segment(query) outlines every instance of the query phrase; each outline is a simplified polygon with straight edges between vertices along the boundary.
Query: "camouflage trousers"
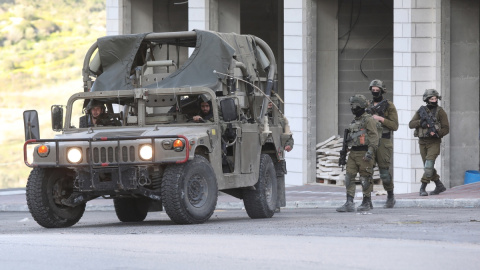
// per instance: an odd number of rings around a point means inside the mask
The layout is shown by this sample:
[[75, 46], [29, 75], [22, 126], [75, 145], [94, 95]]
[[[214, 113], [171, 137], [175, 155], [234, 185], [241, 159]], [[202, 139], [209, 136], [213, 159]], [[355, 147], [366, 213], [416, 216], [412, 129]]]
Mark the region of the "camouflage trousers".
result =
[[422, 183], [430, 183], [430, 181], [434, 181], [439, 180], [439, 176], [434, 166], [436, 159], [440, 153], [440, 142], [436, 141], [434, 142], [430, 142], [426, 140], [422, 140], [419, 144], [420, 152], [422, 159], [424, 167], [424, 173], [421, 180]]
[[393, 153], [393, 144], [391, 140], [392, 139], [380, 138], [379, 144], [378, 148], [376, 152], [375, 159], [376, 163], [379, 168], [380, 177], [382, 181], [383, 186], [386, 191], [394, 191], [394, 185], [392, 177], [390, 171], [391, 160]]
[[362, 159], [365, 155], [366, 151], [350, 151], [347, 162], [346, 167], [345, 183], [347, 194], [355, 198], [355, 193], [356, 187], [355, 182], [355, 178], [358, 172], [360, 175], [360, 179], [362, 186], [363, 195], [367, 197], [371, 197], [371, 192], [373, 188], [373, 183], [372, 176], [373, 172], [374, 160], [366, 161]]

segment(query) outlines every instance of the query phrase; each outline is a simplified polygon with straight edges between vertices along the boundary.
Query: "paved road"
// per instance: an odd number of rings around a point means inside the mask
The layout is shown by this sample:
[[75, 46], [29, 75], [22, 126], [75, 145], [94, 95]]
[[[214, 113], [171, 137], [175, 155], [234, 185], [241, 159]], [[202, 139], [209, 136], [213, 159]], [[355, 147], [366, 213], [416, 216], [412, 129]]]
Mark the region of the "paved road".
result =
[[87, 268], [118, 269], [250, 269], [457, 269], [478, 269], [480, 246], [480, 210], [472, 208], [398, 208], [394, 209], [375, 209], [368, 213], [337, 213], [331, 209], [286, 209], [272, 218], [255, 220], [249, 219], [244, 210], [217, 210], [207, 223], [198, 225], [176, 225], [170, 221], [164, 212], [150, 213], [145, 222], [128, 224], [119, 222], [113, 211], [87, 212], [79, 223], [71, 228], [59, 229], [45, 229], [37, 225], [26, 212], [0, 212], [0, 249], [2, 253], [2, 269], [83, 269]]

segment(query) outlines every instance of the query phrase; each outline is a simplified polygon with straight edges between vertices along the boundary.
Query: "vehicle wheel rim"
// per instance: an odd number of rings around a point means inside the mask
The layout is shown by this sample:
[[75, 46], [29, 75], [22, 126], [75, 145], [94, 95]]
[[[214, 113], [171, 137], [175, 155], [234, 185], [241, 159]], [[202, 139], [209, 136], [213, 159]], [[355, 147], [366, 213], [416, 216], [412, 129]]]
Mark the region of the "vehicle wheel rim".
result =
[[188, 199], [191, 205], [198, 208], [203, 206], [206, 203], [208, 195], [207, 182], [205, 178], [197, 174], [195, 174], [189, 179], [187, 189], [187, 193]]

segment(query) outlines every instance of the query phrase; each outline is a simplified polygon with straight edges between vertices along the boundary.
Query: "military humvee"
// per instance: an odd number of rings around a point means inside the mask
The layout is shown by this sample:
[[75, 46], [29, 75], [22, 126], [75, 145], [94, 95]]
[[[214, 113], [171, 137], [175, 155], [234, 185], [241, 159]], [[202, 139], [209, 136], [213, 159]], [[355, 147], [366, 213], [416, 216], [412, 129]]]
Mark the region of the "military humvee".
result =
[[[255, 36], [196, 31], [110, 36], [98, 39], [87, 52], [83, 68], [84, 91], [70, 97], [65, 107], [56, 104], [51, 107], [52, 129], [59, 132], [53, 139], [39, 139], [38, 113], [33, 110], [24, 112], [25, 132], [24, 157], [26, 165], [33, 168], [28, 179], [26, 196], [29, 209], [33, 217], [41, 226], [49, 228], [67, 227], [76, 224], [82, 216], [88, 201], [100, 197], [112, 199], [117, 216], [121, 222], [139, 222], [145, 219], [149, 211], [164, 211], [177, 224], [193, 224], [206, 222], [212, 215], [217, 203], [218, 191], [243, 199], [246, 211], [251, 218], [268, 218], [273, 216], [276, 209], [285, 205], [284, 177], [286, 170], [284, 155], [284, 145], [294, 146], [287, 120], [279, 109], [280, 97], [276, 95], [276, 63], [272, 51], [264, 41]], [[95, 121], [89, 106], [94, 101], [100, 104], [103, 121]], [[210, 107], [209, 117], [195, 121], [202, 103], [208, 103]]]

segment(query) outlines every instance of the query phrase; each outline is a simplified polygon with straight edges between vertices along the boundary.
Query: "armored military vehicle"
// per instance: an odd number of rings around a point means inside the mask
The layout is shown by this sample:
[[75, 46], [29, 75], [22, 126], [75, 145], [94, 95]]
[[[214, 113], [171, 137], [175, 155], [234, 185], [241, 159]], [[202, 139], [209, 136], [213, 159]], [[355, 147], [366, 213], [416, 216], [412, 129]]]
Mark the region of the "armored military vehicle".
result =
[[276, 62], [270, 47], [257, 36], [230, 34], [196, 30], [196, 31], [109, 36], [98, 39], [86, 53], [83, 69], [84, 91], [72, 95], [65, 106], [55, 105], [51, 107], [52, 127], [58, 134], [52, 139], [40, 139], [37, 111], [24, 111], [25, 132], [24, 157], [26, 165], [33, 168], [28, 179], [26, 194], [29, 209], [36, 222], [46, 228], [68, 227], [77, 223], [83, 215], [87, 202], [100, 197], [112, 199], [117, 216], [121, 222], [139, 222], [145, 219], [148, 212], [165, 210], [172, 221], [179, 224], [196, 224], [206, 222], [211, 216], [216, 206], [219, 191], [243, 200], [248, 215], [252, 218], [271, 218], [279, 206], [285, 206], [284, 177], [286, 170], [284, 151], [293, 147], [293, 139], [286, 119], [279, 108], [281, 100], [278, 96]]

